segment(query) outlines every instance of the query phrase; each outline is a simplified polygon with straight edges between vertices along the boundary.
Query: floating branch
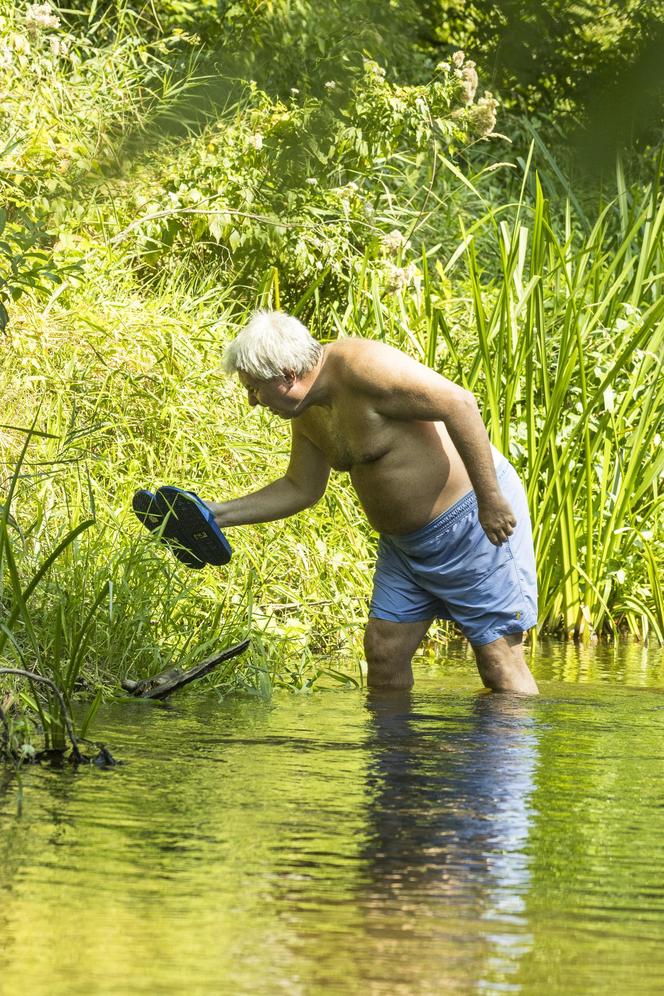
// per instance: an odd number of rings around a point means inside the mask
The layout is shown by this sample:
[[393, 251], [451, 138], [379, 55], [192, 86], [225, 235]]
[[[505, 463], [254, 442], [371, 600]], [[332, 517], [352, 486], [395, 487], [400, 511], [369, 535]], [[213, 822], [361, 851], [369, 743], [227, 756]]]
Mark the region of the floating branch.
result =
[[133, 695], [139, 697], [155, 699], [162, 699], [197, 679], [207, 674], [224, 661], [239, 655], [247, 649], [250, 643], [248, 638], [239, 643], [185, 671], [177, 667], [168, 669], [150, 678], [136, 681], [129, 679], [122, 680], [122, 687]]

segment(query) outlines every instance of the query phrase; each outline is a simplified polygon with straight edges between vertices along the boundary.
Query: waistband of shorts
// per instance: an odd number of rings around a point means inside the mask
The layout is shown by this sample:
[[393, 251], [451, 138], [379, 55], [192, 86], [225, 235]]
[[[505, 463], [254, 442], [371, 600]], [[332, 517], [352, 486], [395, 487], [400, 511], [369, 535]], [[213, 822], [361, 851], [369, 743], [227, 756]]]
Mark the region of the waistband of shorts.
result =
[[[382, 534], [385, 538], [398, 546], [402, 543], [409, 543], [420, 540], [425, 539], [433, 533], [449, 528], [457, 520], [478, 506], [475, 491], [471, 490], [438, 516], [417, 530], [406, 534]], [[495, 466], [497, 480], [500, 481], [511, 468], [510, 462], [503, 456]]]

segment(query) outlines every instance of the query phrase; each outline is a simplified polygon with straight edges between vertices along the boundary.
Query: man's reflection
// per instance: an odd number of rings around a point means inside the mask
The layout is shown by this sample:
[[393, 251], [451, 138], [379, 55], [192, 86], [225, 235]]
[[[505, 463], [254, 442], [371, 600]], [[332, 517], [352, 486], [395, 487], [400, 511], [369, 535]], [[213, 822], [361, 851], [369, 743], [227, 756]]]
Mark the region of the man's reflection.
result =
[[488, 982], [487, 972], [511, 975], [519, 954], [530, 945], [523, 913], [529, 881], [527, 842], [531, 811], [529, 805], [536, 762], [536, 743], [529, 706], [520, 699], [487, 694], [444, 703], [438, 698], [408, 692], [370, 693], [366, 702], [370, 715], [367, 832], [363, 849], [368, 929], [385, 932], [387, 926], [415, 936], [425, 959], [436, 956], [421, 943], [434, 939], [450, 973], [457, 962], [474, 961], [475, 980]]

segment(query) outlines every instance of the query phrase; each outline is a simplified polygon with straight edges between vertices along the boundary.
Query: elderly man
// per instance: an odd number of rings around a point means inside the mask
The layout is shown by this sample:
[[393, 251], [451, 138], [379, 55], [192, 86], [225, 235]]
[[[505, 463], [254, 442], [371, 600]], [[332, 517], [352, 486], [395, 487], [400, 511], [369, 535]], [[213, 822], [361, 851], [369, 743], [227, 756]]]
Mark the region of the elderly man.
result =
[[413, 682], [411, 659], [435, 617], [454, 620], [471, 643], [484, 686], [497, 691], [537, 695], [537, 687], [523, 656], [522, 635], [537, 622], [536, 571], [526, 495], [513, 467], [491, 446], [473, 395], [398, 350], [374, 341], [350, 338], [321, 346], [297, 319], [278, 312], [258, 312], [230, 345], [223, 360], [226, 371], [237, 373], [251, 406], [260, 405], [292, 423], [292, 448], [285, 476], [255, 492], [230, 501], [206, 504], [220, 528], [285, 518], [315, 504], [325, 492], [331, 469], [348, 473], [369, 521], [380, 536], [370, 611], [364, 640], [369, 686], [408, 688]]

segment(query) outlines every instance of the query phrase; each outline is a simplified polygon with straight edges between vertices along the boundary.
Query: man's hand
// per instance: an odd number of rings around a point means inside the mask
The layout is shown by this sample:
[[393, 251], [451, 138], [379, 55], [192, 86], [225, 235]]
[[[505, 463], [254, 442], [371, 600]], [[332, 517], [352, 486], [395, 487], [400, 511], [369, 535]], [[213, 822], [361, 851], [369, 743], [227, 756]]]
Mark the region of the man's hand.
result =
[[492, 544], [499, 546], [512, 534], [516, 525], [516, 519], [509, 504], [500, 494], [489, 503], [478, 504], [478, 517], [481, 525]]

